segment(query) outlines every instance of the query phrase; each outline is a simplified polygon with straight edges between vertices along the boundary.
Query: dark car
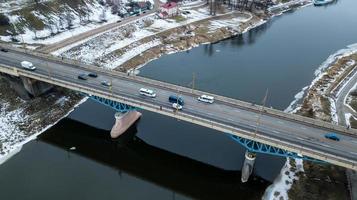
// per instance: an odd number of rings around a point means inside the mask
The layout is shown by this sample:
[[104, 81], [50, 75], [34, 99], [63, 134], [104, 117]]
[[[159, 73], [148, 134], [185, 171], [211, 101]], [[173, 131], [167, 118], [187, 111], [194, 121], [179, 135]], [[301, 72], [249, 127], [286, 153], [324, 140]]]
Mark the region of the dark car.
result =
[[78, 79], [83, 80], [87, 80], [87, 78], [86, 74], [80, 74], [79, 76], [78, 74]]
[[101, 84], [108, 87], [112, 86], [111, 82], [107, 81], [102, 81]]
[[340, 140], [339, 136], [335, 133], [327, 133], [326, 135], [325, 133], [325, 138], [336, 141], [340, 141]]
[[120, 23], [122, 22], [122, 20], [118, 20], [115, 22]]
[[0, 51], [4, 52], [8, 52], [8, 50], [4, 48], [1, 48]]
[[170, 95], [168, 100], [170, 101], [168, 102], [175, 103], [176, 103], [182, 106], [184, 105], [184, 100], [182, 98], [175, 95]]
[[96, 73], [92, 72], [88, 73], [88, 76], [94, 78], [98, 77], [98, 75]]

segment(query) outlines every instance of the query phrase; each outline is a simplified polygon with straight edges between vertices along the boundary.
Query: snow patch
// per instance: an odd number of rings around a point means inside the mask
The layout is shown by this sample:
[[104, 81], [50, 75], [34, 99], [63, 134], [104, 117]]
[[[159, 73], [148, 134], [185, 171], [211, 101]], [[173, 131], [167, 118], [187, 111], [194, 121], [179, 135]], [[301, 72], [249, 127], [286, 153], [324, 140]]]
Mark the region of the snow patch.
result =
[[136, 56], [153, 47], [157, 46], [161, 44], [160, 40], [155, 40], [150, 42], [142, 44], [126, 52], [122, 55], [117, 57], [117, 56], [110, 57], [108, 61], [106, 58], [106, 63], [104, 63], [105, 68], [112, 69], [113, 69], [117, 67]]
[[28, 116], [26, 116], [21, 108], [10, 112], [5, 112], [5, 109], [10, 105], [5, 102], [1, 108], [0, 121], [0, 142], [1, 146], [0, 165], [16, 154], [21, 151], [23, 145], [37, 138], [37, 136], [44, 132], [60, 121], [62, 119], [66, 117], [77, 107], [81, 104], [85, 102], [88, 98], [84, 98], [78, 103], [69, 112], [54, 123], [46, 126], [40, 130], [40, 131], [29, 136], [18, 128], [18, 124], [25, 121]]
[[273, 184], [268, 187], [265, 192], [262, 198], [264, 200], [282, 200], [280, 199], [287, 200], [288, 198], [288, 191], [291, 187], [294, 181], [294, 180], [298, 180], [298, 178], [295, 174], [299, 172], [304, 172], [303, 165], [303, 161], [300, 159], [294, 159], [296, 164], [296, 170], [295, 172], [291, 171], [292, 165], [291, 167], [290, 160], [292, 158], [287, 158], [287, 160], [278, 177], [274, 180]]

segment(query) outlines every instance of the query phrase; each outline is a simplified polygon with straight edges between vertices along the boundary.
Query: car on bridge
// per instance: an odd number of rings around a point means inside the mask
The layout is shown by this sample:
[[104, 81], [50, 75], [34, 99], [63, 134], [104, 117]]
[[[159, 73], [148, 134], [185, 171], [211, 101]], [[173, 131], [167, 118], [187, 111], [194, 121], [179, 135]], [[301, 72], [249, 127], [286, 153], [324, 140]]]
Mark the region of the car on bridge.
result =
[[31, 62], [27, 61], [22, 61], [21, 64], [22, 68], [24, 68], [24, 69], [33, 71], [37, 69], [36, 68]]
[[176, 103], [182, 106], [184, 105], [184, 101], [183, 98], [180, 97], [175, 95], [170, 95], [168, 100], [170, 101], [168, 102], [175, 103]]
[[8, 50], [4, 48], [0, 48], [2, 49], [0, 51], [4, 52], [8, 52]]
[[93, 72], [89, 72], [91, 73], [88, 73], [88, 76], [93, 78], [97, 78], [99, 76], [95, 73]]
[[211, 105], [214, 101], [214, 97], [206, 95], [200, 95], [202, 96], [198, 97], [198, 100], [202, 102], [209, 103], [211, 103]]
[[340, 137], [335, 133], [327, 133], [326, 135], [325, 133], [325, 138], [336, 141], [340, 141]]
[[101, 83], [103, 86], [107, 86], [108, 87], [112, 86], [112, 83], [108, 81], [102, 81]]
[[156, 93], [152, 90], [144, 88], [141, 88], [139, 91], [140, 94], [144, 96], [149, 96], [147, 97], [155, 98], [156, 97]]
[[182, 110], [183, 106], [177, 103], [173, 103], [172, 106], [174, 109], [178, 110]]
[[80, 76], [79, 74], [77, 78], [81, 80], [87, 80], [88, 79], [86, 74], [80, 74]]

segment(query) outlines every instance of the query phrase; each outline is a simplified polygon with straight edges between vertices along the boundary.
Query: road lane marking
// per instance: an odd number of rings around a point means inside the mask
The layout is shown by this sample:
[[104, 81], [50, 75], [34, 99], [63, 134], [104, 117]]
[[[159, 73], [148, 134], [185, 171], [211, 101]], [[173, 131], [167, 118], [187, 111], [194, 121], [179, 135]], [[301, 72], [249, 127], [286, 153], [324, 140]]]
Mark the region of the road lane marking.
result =
[[326, 147], [331, 148], [331, 146], [323, 143], [322, 143], [319, 145]]

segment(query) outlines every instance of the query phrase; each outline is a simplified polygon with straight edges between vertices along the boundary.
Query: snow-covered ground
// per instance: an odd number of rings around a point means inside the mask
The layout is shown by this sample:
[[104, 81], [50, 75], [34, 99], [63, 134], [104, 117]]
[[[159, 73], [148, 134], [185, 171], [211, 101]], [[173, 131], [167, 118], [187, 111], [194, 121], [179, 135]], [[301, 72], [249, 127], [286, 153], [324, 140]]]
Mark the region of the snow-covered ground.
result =
[[147, 50], [153, 47], [160, 45], [162, 43], [158, 40], [154, 40], [140, 45], [136, 47], [131, 49], [123, 54], [119, 56], [117, 56], [109, 57], [109, 59], [105, 59], [105, 64], [106, 68], [113, 69], [138, 55]]
[[[70, 46], [52, 53], [55, 55], [61, 55], [73, 59], [77, 59], [90, 64], [96, 63], [107, 68], [112, 69], [147, 50], [152, 47], [159, 45], [160, 41], [150, 41], [142, 44], [137, 42], [147, 37], [152, 36], [161, 32], [197, 21], [211, 17], [211, 16], [191, 9], [189, 14], [184, 15], [185, 20], [178, 22], [172, 19], [156, 19], [154, 15], [151, 15], [137, 20], [129, 24], [117, 28], [105, 33], [103, 33], [97, 36]], [[131, 49], [126, 52], [118, 53], [114, 52], [130, 45]]]
[[[60, 13], [57, 11], [52, 9], [49, 13], [41, 13], [37, 11], [30, 11], [36, 18], [41, 20], [44, 24], [44, 30], [34, 30], [33, 28], [26, 26], [23, 28], [24, 33], [23, 33], [14, 37], [22, 43], [33, 44], [42, 44], [47, 45], [56, 43], [82, 33], [92, 30], [107, 24], [113, 23], [122, 18], [116, 14], [112, 14], [111, 8], [107, 6], [103, 6], [96, 1], [90, 0], [85, 0], [85, 6], [80, 6], [86, 10], [87, 14], [80, 13], [67, 5], [61, 6], [65, 13]], [[25, 19], [21, 16], [17, 15], [7, 10], [7, 6], [12, 5], [18, 5], [16, 9], [20, 9], [34, 2], [27, 0], [20, 0], [28, 4], [22, 4], [16, 1], [8, 2], [0, 6], [0, 13], [4, 13], [10, 20], [10, 24], [14, 24], [15, 29], [19, 29], [17, 24]], [[0, 35], [0, 40], [8, 42], [12, 41], [12, 35], [5, 36]], [[56, 1], [54, 0], [43, 0], [39, 2]], [[124, 3], [129, 2], [126, 0], [121, 1]], [[68, 28], [70, 22], [72, 28]], [[154, 4], [153, 0], [149, 1]], [[138, 1], [140, 0], [133, 0]]]
[[[3, 163], [21, 150], [22, 146], [32, 140], [36, 139], [37, 136], [44, 132], [55, 124], [62, 119], [69, 115], [74, 109], [76, 107], [88, 99], [84, 98], [71, 110], [66, 114], [58, 119], [55, 123], [49, 124], [45, 127], [41, 127], [37, 132], [33, 133], [24, 131], [19, 129], [19, 125], [29, 123], [28, 120], [32, 120], [29, 114], [26, 113], [23, 108], [19, 108], [15, 110], [8, 112], [6, 111], [9, 106], [9, 103], [4, 103], [0, 105], [1, 109], [0, 118], [0, 164]], [[61, 98], [54, 103], [56, 104], [63, 105], [69, 99], [65, 98]]]
[[312, 0], [294, 0], [283, 3], [280, 3], [276, 5], [272, 6], [268, 8], [268, 11], [271, 12], [279, 11], [279, 15], [289, 10], [290, 10], [291, 7], [296, 6], [300, 6], [304, 5], [305, 6], [312, 5]]
[[[24, 27], [24, 33], [15, 37], [20, 41], [29, 44], [52, 44], [60, 41], [88, 31], [97, 28], [106, 24], [115, 22], [121, 18], [117, 15], [112, 15], [110, 8], [105, 7], [97, 3], [87, 3], [86, 6], [89, 11], [88, 16], [84, 16], [79, 13], [68, 6], [67, 5], [65, 9], [71, 13], [69, 13], [71, 20], [67, 20], [67, 14], [59, 17], [57, 13], [53, 12], [45, 15], [38, 12], [32, 12], [39, 20], [40, 18], [45, 25], [45, 28], [42, 30], [35, 30], [30, 27]], [[6, 13], [10, 20], [10, 24], [17, 24], [22, 17], [15, 15], [11, 15], [11, 13]], [[11, 36], [0, 36], [0, 40], [10, 42], [12, 38]], [[92, 22], [83, 24], [84, 18]], [[69, 23], [72, 23], [71, 29], [68, 29]], [[103, 18], [107, 22], [102, 23]]]
[[[13, 11], [18, 10], [35, 3], [33, 0], [0, 0], [0, 13], [10, 12]], [[37, 2], [41, 3], [43, 2], [54, 1], [52, 0], [40, 0]]]
[[245, 13], [250, 17], [238, 17], [230, 19], [220, 20], [213, 20], [210, 22], [210, 26], [208, 28], [212, 31], [216, 30], [220, 28], [227, 27], [239, 27], [236, 25], [240, 25], [238, 24], [246, 22], [253, 18], [252, 14], [248, 13]]
[[291, 169], [292, 167], [290, 163], [290, 158], [288, 158], [278, 177], [274, 180], [273, 184], [269, 186], [266, 190], [264, 196], [261, 198], [264, 200], [285, 200], [289, 199], [288, 196], [288, 192], [292, 185], [294, 181], [294, 180], [298, 180], [298, 178], [295, 174], [299, 172], [304, 172], [303, 163], [304, 162], [300, 159], [295, 159], [296, 167], [296, 171], [293, 172]]

